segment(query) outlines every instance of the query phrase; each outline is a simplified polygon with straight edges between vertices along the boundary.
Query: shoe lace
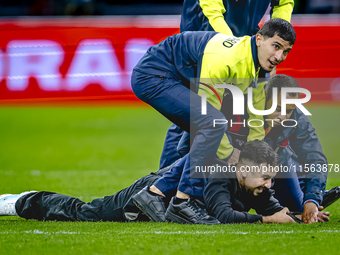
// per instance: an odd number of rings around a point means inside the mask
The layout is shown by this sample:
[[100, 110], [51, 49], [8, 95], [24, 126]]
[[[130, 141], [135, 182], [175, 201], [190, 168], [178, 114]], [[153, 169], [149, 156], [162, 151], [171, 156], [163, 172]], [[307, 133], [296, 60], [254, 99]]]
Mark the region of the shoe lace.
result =
[[196, 199], [190, 199], [189, 204], [188, 202], [188, 207], [190, 208], [196, 213], [200, 215], [200, 217], [205, 218], [206, 218], [210, 217], [208, 213], [204, 204], [200, 201]]

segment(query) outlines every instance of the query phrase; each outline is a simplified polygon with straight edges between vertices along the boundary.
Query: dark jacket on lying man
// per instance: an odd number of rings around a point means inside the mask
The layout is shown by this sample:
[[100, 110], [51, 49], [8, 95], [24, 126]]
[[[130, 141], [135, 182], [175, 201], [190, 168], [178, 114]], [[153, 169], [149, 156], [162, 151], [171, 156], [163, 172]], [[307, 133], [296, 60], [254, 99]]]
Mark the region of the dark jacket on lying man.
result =
[[[262, 216], [266, 216], [271, 215], [282, 210], [283, 208], [273, 196], [274, 192], [272, 189], [264, 190], [260, 195], [255, 196], [245, 190], [240, 186], [235, 173], [231, 171], [227, 171], [225, 172], [217, 172], [211, 175], [206, 184], [203, 195], [209, 214], [217, 218], [222, 223], [252, 223], [260, 221], [262, 222]], [[255, 209], [257, 215], [250, 214], [247, 212], [251, 209]]]

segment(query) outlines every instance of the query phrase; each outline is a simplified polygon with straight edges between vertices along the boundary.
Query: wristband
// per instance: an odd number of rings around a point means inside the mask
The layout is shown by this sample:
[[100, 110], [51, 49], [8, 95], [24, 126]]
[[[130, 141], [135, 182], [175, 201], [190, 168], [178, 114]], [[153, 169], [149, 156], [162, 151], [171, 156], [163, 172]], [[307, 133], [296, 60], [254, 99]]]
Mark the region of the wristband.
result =
[[312, 202], [313, 203], [318, 207], [319, 207], [319, 203], [316, 201], [312, 199], [308, 199], [310, 200], [306, 200], [303, 204], [304, 206], [307, 202], [308, 203]]

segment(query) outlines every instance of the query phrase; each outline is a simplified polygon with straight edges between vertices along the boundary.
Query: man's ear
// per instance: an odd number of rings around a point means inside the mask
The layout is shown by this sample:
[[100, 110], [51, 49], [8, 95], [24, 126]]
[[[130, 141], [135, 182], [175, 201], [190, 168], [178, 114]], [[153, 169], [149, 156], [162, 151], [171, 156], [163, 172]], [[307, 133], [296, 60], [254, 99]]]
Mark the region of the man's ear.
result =
[[256, 42], [256, 46], [259, 47], [261, 44], [264, 38], [261, 34], [256, 34], [256, 39], [255, 37]]

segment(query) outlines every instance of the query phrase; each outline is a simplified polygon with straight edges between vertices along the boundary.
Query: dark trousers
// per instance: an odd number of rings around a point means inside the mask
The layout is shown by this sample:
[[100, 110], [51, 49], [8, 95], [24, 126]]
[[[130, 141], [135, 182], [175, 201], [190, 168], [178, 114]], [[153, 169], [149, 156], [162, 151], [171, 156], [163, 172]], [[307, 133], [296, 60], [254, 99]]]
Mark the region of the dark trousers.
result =
[[177, 147], [180, 140], [184, 132], [182, 129], [174, 124], [173, 123], [169, 129], [168, 129], [164, 143], [162, 153], [160, 159], [160, 163], [159, 167], [160, 169], [170, 165], [181, 157], [182, 156], [178, 153], [178, 149]]
[[199, 173], [192, 173], [186, 165], [190, 163], [189, 154], [186, 154], [184, 157], [177, 161], [177, 162], [173, 167], [153, 184], [166, 196], [172, 192], [176, 189], [186, 194], [197, 197], [203, 197], [203, 192], [206, 179]]
[[111, 196], [105, 196], [104, 198], [96, 199], [89, 203], [86, 203], [76, 198], [56, 193], [44, 191], [34, 193], [30, 193], [20, 198], [16, 203], [16, 210], [19, 216], [28, 219], [66, 221], [90, 221], [94, 222], [99, 221], [117, 221], [121, 222], [129, 220], [129, 215], [131, 220], [149, 220], [146, 216], [142, 215], [138, 209], [131, 200], [131, 197], [137, 193], [146, 186], [152, 185], [160, 176], [156, 174], [150, 174], [136, 181], [130, 186], [122, 190]]
[[[304, 195], [303, 191], [304, 187], [304, 178], [298, 178], [297, 173], [292, 171], [292, 172], [283, 173], [279, 173], [275, 181], [273, 188], [275, 191], [275, 198], [277, 198], [282, 206], [288, 207], [290, 211], [295, 212], [303, 212], [304, 208], [303, 203]], [[296, 165], [295, 169], [299, 169], [299, 163], [293, 160], [294, 159], [289, 159], [288, 162], [289, 165]]]
[[[193, 135], [194, 139], [187, 159], [184, 165], [184, 171], [188, 173], [193, 173], [197, 166], [202, 166], [211, 165], [214, 159], [221, 140], [227, 128], [226, 125], [218, 125], [213, 128], [213, 123], [214, 119], [225, 119], [224, 115], [218, 110], [208, 103], [206, 116], [201, 114], [201, 97], [182, 84], [182, 80], [164, 78], [159, 76], [150, 75], [142, 72], [134, 71], [131, 80], [132, 89], [138, 98], [150, 105], [176, 125], [185, 131]], [[190, 194], [195, 192], [196, 181], [192, 180], [188, 180], [186, 190], [191, 190]]]

